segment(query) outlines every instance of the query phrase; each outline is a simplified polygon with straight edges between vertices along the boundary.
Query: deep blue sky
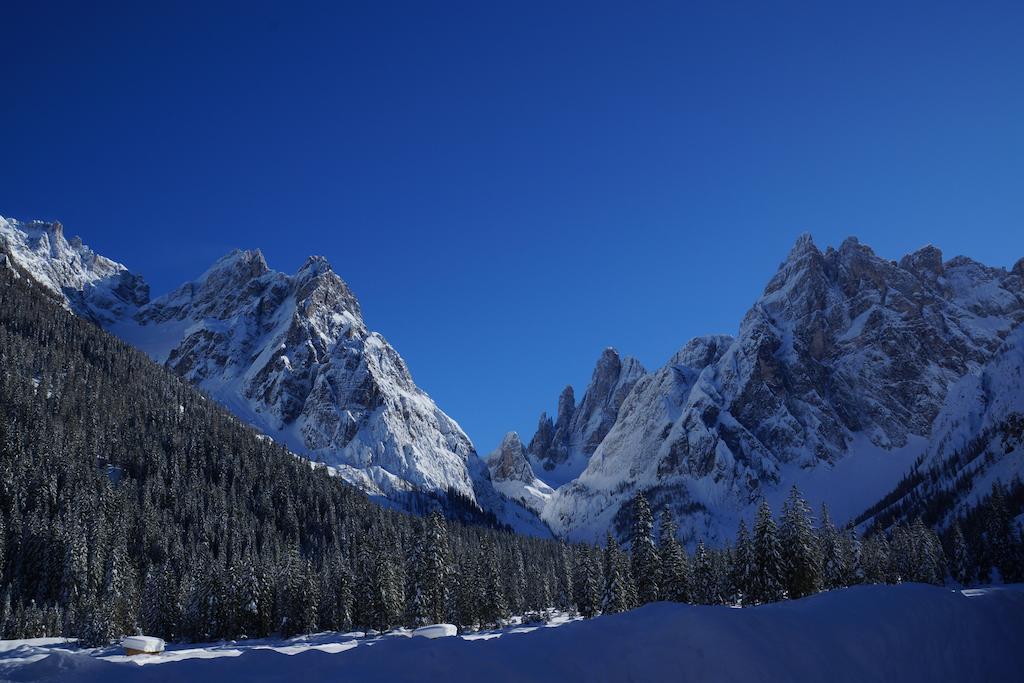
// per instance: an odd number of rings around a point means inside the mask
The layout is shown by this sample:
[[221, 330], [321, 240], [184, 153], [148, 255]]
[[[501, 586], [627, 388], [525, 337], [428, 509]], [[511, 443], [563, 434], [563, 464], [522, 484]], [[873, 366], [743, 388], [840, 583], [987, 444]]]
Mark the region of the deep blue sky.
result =
[[59, 219], [98, 251], [146, 275], [156, 295], [196, 275], [231, 247], [261, 247], [272, 267], [293, 272], [310, 253], [324, 254], [360, 297], [369, 326], [382, 332], [406, 358], [418, 383], [464, 426], [482, 453], [491, 450], [508, 428], [531, 436], [541, 409], [552, 409], [562, 385], [584, 385], [601, 350], [610, 344], [656, 368], [692, 335], [733, 331], [799, 233], [810, 230], [821, 247], [854, 234], [891, 259], [929, 242], [992, 264], [1010, 266], [1024, 249], [1024, 3], [702, 3], [624, 3], [485, 2], [254, 4], [183, 9], [184, 4], [3, 3], [0, 122], [0, 216]]

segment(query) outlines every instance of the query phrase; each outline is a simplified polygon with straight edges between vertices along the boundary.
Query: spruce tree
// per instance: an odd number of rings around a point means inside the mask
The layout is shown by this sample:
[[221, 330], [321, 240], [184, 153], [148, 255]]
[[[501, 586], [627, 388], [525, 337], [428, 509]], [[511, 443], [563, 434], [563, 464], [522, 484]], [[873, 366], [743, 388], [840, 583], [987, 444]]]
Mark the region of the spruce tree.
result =
[[658, 550], [661, 567], [661, 581], [660, 590], [662, 599], [677, 602], [690, 602], [690, 571], [686, 552], [677, 536], [677, 529], [670, 509], [666, 505], [661, 514], [659, 529], [659, 539]]
[[950, 533], [950, 541], [952, 561], [951, 570], [952, 577], [962, 586], [966, 586], [971, 583], [973, 574], [973, 562], [970, 556], [970, 552], [958, 521], [954, 521]]
[[386, 631], [400, 622], [403, 609], [402, 586], [395, 560], [388, 545], [382, 542], [374, 549], [371, 585], [371, 599], [370, 626], [379, 631]]
[[843, 561], [843, 586], [850, 586], [860, 584], [865, 581], [865, 572], [863, 564], [863, 546], [859, 535], [853, 526], [848, 526], [841, 533], [841, 545]]
[[477, 556], [469, 555], [464, 561], [461, 570], [458, 575], [458, 580], [456, 604], [456, 623], [464, 630], [474, 630], [479, 623], [480, 619], [479, 609], [482, 598], [482, 591], [479, 581], [480, 572], [478, 567]]
[[822, 584], [825, 589], [834, 589], [843, 585], [843, 578], [846, 573], [839, 532], [831, 519], [827, 506], [822, 504], [821, 519], [817, 535], [820, 555], [822, 562]]
[[732, 588], [732, 597], [735, 602], [742, 605], [746, 603], [751, 594], [754, 578], [756, 565], [754, 547], [749, 534], [745, 520], [741, 519], [739, 523], [730, 576]]
[[570, 551], [565, 541], [559, 541], [556, 562], [556, 587], [555, 602], [557, 607], [564, 612], [572, 612], [576, 607], [573, 597], [574, 593], [573, 586], [573, 566]]
[[798, 598], [810, 595], [821, 589], [821, 561], [819, 551], [819, 543], [814, 532], [812, 516], [808, 505], [794, 484], [783, 507], [781, 524], [779, 530], [779, 540], [783, 559], [785, 588], [789, 598]]
[[499, 627], [509, 615], [508, 604], [502, 579], [499, 568], [498, 550], [493, 542], [487, 541], [481, 547], [478, 564], [481, 592], [478, 614], [481, 624], [486, 627]]
[[632, 501], [633, 521], [631, 537], [631, 567], [636, 586], [639, 605], [659, 600], [660, 562], [653, 538], [653, 515], [645, 496], [639, 491]]
[[630, 585], [632, 579], [628, 575], [628, 565], [618, 544], [614, 537], [609, 532], [606, 537], [606, 542], [604, 554], [604, 571], [605, 585], [602, 600], [602, 612], [608, 614], [619, 613], [629, 610], [632, 606], [631, 594], [634, 589]]
[[1005, 581], [1008, 573], [1013, 575], [1013, 543], [1012, 520], [1008, 510], [1006, 490], [1002, 482], [997, 480], [993, 483], [990, 495], [984, 505], [986, 511], [984, 532], [985, 536], [986, 561], [989, 566], [987, 573], [993, 582]]
[[754, 572], [752, 577], [750, 594], [754, 604], [775, 602], [785, 598], [783, 562], [778, 537], [777, 528], [767, 501], [762, 499], [758, 510], [754, 533]]
[[602, 596], [601, 583], [601, 569], [596, 553], [584, 547], [579, 556], [577, 573], [579, 577], [579, 585], [576, 600], [581, 615], [587, 618], [595, 616], [601, 611]]
[[695, 553], [693, 565], [692, 596], [693, 602], [697, 604], [710, 605], [719, 604], [721, 597], [719, 593], [718, 578], [715, 571], [713, 558], [704, 544], [703, 540], [699, 540]]

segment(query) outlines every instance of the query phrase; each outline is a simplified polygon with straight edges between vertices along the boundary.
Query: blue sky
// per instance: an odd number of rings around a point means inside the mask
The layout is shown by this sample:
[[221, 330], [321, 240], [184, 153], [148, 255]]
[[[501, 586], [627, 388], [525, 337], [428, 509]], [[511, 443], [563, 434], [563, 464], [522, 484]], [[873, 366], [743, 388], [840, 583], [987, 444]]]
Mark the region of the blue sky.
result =
[[808, 230], [822, 247], [854, 234], [891, 259], [928, 243], [1007, 267], [1024, 253], [1024, 4], [1016, 3], [699, 3], [492, 2], [164, 4], [6, 3], [0, 13], [5, 52], [0, 64], [0, 216], [58, 219], [97, 250], [146, 275], [157, 295], [197, 274], [232, 247], [261, 248], [273, 268], [293, 272], [311, 252], [325, 255], [360, 298], [368, 324], [383, 333], [405, 357], [417, 380], [467, 431], [483, 453], [511, 428], [529, 438], [541, 409], [553, 410], [559, 389], [571, 382], [581, 391], [602, 348], [611, 345], [655, 368], [693, 335], [733, 331], [797, 236]]

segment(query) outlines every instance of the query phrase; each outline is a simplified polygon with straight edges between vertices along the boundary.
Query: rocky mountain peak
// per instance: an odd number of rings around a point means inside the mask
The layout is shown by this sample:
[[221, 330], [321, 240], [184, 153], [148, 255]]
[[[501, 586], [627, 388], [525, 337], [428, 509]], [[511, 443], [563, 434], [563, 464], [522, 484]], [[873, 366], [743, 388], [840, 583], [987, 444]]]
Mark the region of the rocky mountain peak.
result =
[[298, 270], [297, 275], [311, 277], [315, 277], [327, 272], [334, 272], [327, 258], [320, 255], [310, 255]]
[[574, 389], [571, 385], [567, 385], [562, 391], [559, 397], [557, 411], [556, 425], [568, 424], [572, 417], [576, 406]]
[[325, 257], [319, 256], [310, 256], [292, 278], [298, 301], [303, 301], [305, 306], [346, 313], [361, 321], [361, 309], [358, 300], [345, 281], [336, 274]]
[[916, 274], [937, 277], [943, 275], [943, 265], [942, 252], [934, 246], [929, 244], [910, 254], [905, 255], [899, 262], [899, 266]]
[[539, 511], [554, 492], [547, 484], [537, 478], [528, 460], [525, 448], [516, 432], [509, 432], [504, 437], [499, 447], [487, 457], [488, 470], [495, 489], [510, 499], [521, 503], [531, 510]]
[[121, 264], [96, 254], [78, 238], [65, 239], [63, 225], [58, 222], [35, 221], [25, 222], [0, 217], [0, 251], [8, 253], [9, 266], [19, 273], [28, 275], [59, 298], [69, 309], [95, 322], [106, 323], [130, 314], [149, 300], [149, 287], [141, 277], [130, 272]]
[[581, 401], [577, 404], [572, 386], [567, 386], [559, 397], [557, 419], [553, 424], [546, 414], [541, 415], [537, 431], [531, 440], [527, 452], [540, 477], [553, 486], [559, 486], [578, 474], [612, 425], [625, 398], [636, 383], [647, 372], [635, 358], [622, 358], [614, 348], [606, 348], [598, 359], [590, 381]]
[[216, 280], [219, 284], [229, 280], [238, 283], [243, 283], [268, 273], [270, 269], [260, 249], [246, 250], [235, 248], [217, 260], [199, 279], [200, 281], [209, 280]]
[[786, 261], [798, 261], [810, 255], [816, 255], [820, 256], [821, 254], [814, 242], [813, 237], [808, 231], [799, 235], [787, 256]]
[[[880, 257], [853, 238], [823, 253], [803, 235], [742, 321], [738, 336], [695, 339], [659, 370], [640, 379], [621, 406], [616, 421], [588, 460], [585, 470], [555, 493], [541, 516], [555, 529], [584, 539], [614, 525], [622, 503], [638, 489], [646, 490], [653, 505], [670, 504], [684, 520], [684, 534], [713, 535], [723, 510], [743, 508], [785, 486], [787, 479], [814, 470], [822, 482], [847, 459], [865, 452], [901, 451], [927, 436], [950, 386], [964, 375], [975, 372], [997, 352], [1007, 335], [1024, 321], [1024, 287], [1019, 273], [989, 267], [960, 256], [944, 262], [940, 250], [928, 245], [896, 262]], [[873, 484], [843, 494], [844, 511], [871, 503], [886, 490]], [[819, 482], [824, 500], [842, 490], [839, 478], [829, 486]]]
[[533, 471], [526, 458], [525, 449], [517, 433], [513, 431], [506, 434], [498, 448], [487, 457], [488, 464], [492, 477], [496, 480], [513, 480], [528, 483], [532, 482], [535, 478]]

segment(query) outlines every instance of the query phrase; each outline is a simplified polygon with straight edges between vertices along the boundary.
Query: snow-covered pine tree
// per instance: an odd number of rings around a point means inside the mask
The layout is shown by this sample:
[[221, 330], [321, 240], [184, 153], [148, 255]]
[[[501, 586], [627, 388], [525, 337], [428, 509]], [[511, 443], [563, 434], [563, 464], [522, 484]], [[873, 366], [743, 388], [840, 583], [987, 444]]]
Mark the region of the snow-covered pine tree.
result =
[[608, 614], [623, 612], [632, 608], [632, 594], [635, 590], [630, 584], [632, 579], [628, 574], [628, 565], [618, 543], [612, 535], [607, 533], [604, 555], [604, 571], [605, 585], [602, 600], [602, 612]]
[[225, 632], [227, 603], [227, 596], [222, 568], [210, 558], [196, 560], [193, 576], [197, 576], [187, 603], [184, 621], [190, 637], [195, 640], [206, 641], [221, 638]]
[[791, 489], [787, 499], [783, 506], [779, 537], [784, 565], [785, 587], [789, 598], [800, 598], [817, 592], [821, 586], [821, 560], [819, 550], [819, 542], [815, 534], [812, 515], [809, 507], [794, 484]]
[[328, 604], [327, 609], [330, 614], [330, 629], [345, 631], [351, 630], [353, 623], [353, 581], [347, 558], [339, 552], [332, 561], [330, 570], [327, 575], [327, 584], [323, 587], [321, 594]]
[[718, 587], [718, 578], [715, 573], [714, 562], [702, 539], [698, 541], [694, 556], [692, 588], [692, 599], [694, 603], [706, 605], [720, 604], [721, 600]]
[[498, 549], [493, 541], [486, 541], [481, 547], [478, 564], [480, 575], [479, 583], [481, 590], [478, 614], [481, 624], [486, 627], [498, 627], [509, 615], [507, 598], [499, 567]]
[[404, 605], [401, 577], [398, 570], [396, 560], [389, 545], [380, 541], [373, 551], [373, 567], [371, 581], [372, 604], [370, 625], [380, 631], [385, 631], [400, 623]]
[[362, 626], [370, 626], [374, 618], [373, 576], [374, 570], [374, 563], [368, 540], [361, 540], [356, 549], [355, 578], [353, 594], [353, 623]]
[[555, 603], [559, 610], [572, 613], [577, 607], [573, 598], [574, 593], [573, 586], [573, 565], [569, 548], [564, 541], [559, 541], [555, 569], [556, 574], [555, 597]]
[[751, 593], [755, 569], [755, 558], [753, 544], [745, 520], [741, 519], [739, 522], [731, 569], [732, 600], [737, 604], [745, 605]]
[[951, 572], [953, 579], [963, 586], [969, 585], [973, 578], [973, 561], [958, 520], [953, 522], [950, 533]]
[[889, 553], [890, 583], [900, 583], [906, 581], [913, 581], [917, 570], [915, 557], [917, 553], [913, 537], [908, 526], [904, 524], [897, 524], [892, 530], [889, 540]]
[[268, 609], [269, 598], [265, 584], [265, 578], [261, 573], [254, 557], [250, 554], [232, 567], [230, 572], [232, 615], [234, 626], [232, 633], [239, 633], [254, 637], [263, 633], [261, 613]]
[[985, 560], [989, 567], [987, 576], [992, 582], [1005, 581], [1007, 573], [1014, 574], [1013, 567], [1014, 562], [1012, 518], [1008, 510], [1006, 489], [1002, 482], [997, 480], [992, 486], [991, 492], [983, 505], [985, 510], [984, 525], [984, 546], [987, 552]]
[[147, 633], [167, 633], [169, 629], [163, 614], [164, 599], [161, 592], [160, 579], [161, 566], [151, 565], [144, 578], [141, 598], [140, 619], [142, 630]]
[[843, 585], [850, 586], [865, 583], [865, 573], [863, 565], [863, 546], [859, 535], [853, 526], [848, 526], [841, 531], [841, 544], [844, 570]]
[[458, 575], [455, 616], [456, 623], [464, 630], [474, 630], [479, 623], [479, 606], [481, 598], [481, 591], [479, 581], [480, 574], [476, 555], [471, 554], [465, 557]]
[[10, 584], [3, 586], [2, 596], [0, 594], [0, 639], [12, 639], [14, 636], [12, 626], [12, 621], [13, 613], [11, 599], [12, 592]]
[[866, 582], [877, 584], [891, 582], [892, 571], [890, 557], [890, 546], [888, 538], [885, 533], [879, 532], [867, 536], [862, 543], [862, 560]]
[[820, 521], [817, 533], [817, 537], [821, 562], [822, 587], [830, 590], [841, 586], [844, 574], [842, 551], [839, 532], [831, 518], [827, 505], [822, 504]]
[[411, 565], [407, 574], [409, 585], [407, 589], [408, 604], [406, 610], [406, 621], [416, 626], [433, 623], [429, 615], [428, 558], [426, 522], [417, 525], [413, 546], [411, 560]]
[[64, 561], [61, 571], [61, 601], [67, 608], [67, 619], [70, 620], [69, 628], [73, 628], [77, 613], [88, 590], [88, 552], [85, 544], [86, 536], [80, 523], [78, 515], [74, 513], [70, 526], [65, 529], [66, 539], [64, 546]]
[[449, 612], [450, 602], [450, 584], [453, 571], [453, 564], [447, 524], [440, 512], [434, 511], [427, 519], [427, 554], [425, 558], [424, 577], [427, 593], [428, 617], [435, 623], [443, 622]]
[[658, 550], [661, 567], [661, 574], [660, 597], [665, 600], [679, 602], [689, 602], [691, 577], [689, 564], [686, 552], [679, 540], [677, 534], [677, 528], [669, 506], [664, 506], [660, 517]]
[[783, 563], [779, 542], [777, 527], [770, 508], [766, 500], [762, 499], [758, 509], [754, 533], [754, 572], [752, 577], [750, 595], [754, 604], [775, 602], [785, 598]]
[[660, 562], [653, 538], [653, 516], [648, 502], [642, 492], [637, 492], [632, 502], [633, 522], [631, 536], [631, 566], [637, 592], [637, 599], [640, 605], [657, 601], [659, 597]]
[[[81, 614], [81, 622], [77, 629], [79, 644], [86, 647], [96, 647], [109, 645], [117, 634], [114, 629], [111, 606], [102, 600], [89, 596], [84, 602]], [[17, 637], [24, 637], [20, 632]]]
[[296, 603], [296, 621], [300, 633], [311, 633], [319, 630], [320, 583], [310, 560], [306, 559], [302, 564], [301, 581], [301, 590], [299, 598]]
[[925, 526], [921, 518], [916, 518], [910, 528], [912, 555], [911, 565], [913, 569], [910, 575], [914, 581], [939, 585], [943, 584], [946, 574], [946, 561], [940, 540], [934, 531]]
[[512, 613], [521, 614], [525, 611], [526, 573], [522, 553], [518, 546], [514, 546], [511, 551], [505, 585], [508, 608]]
[[715, 578], [715, 590], [716, 604], [729, 604], [730, 597], [734, 591], [731, 581], [731, 569], [734, 563], [734, 549], [728, 545], [723, 548], [711, 552], [713, 574]]
[[588, 618], [595, 616], [600, 613], [602, 598], [602, 581], [601, 568], [597, 550], [585, 547], [581, 547], [577, 562], [578, 587], [576, 591], [576, 602], [581, 615]]

